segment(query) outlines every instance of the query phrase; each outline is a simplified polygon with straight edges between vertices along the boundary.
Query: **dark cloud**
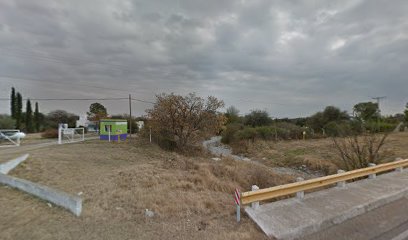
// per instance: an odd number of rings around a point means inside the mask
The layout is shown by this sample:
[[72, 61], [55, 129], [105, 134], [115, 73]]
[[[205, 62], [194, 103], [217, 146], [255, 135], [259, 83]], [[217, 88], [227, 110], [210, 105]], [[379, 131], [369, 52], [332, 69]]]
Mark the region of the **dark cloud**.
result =
[[[244, 113], [256, 108], [268, 110], [273, 116], [304, 116], [315, 112], [330, 104], [349, 110], [357, 102], [370, 100], [374, 96], [388, 96], [382, 106], [385, 113], [401, 112], [408, 99], [406, 95], [408, 67], [408, 4], [405, 0], [387, 1], [376, 0], [324, 1], [262, 1], [258, 0], [244, 1], [192, 1], [188, 0], [168, 1], [83, 0], [67, 1], [48, 1], [6, 0], [0, 2], [0, 95], [8, 98], [10, 87], [14, 86], [28, 97], [126, 97], [129, 92], [139, 99], [153, 100], [155, 94], [162, 92], [188, 93], [194, 91], [201, 95], [214, 95], [237, 107]], [[44, 111], [61, 108], [84, 114], [90, 102], [41, 102]], [[113, 114], [127, 111], [126, 102], [104, 102]], [[141, 115], [149, 104], [135, 103], [134, 111]], [[8, 102], [0, 102], [0, 112], [8, 112]]]

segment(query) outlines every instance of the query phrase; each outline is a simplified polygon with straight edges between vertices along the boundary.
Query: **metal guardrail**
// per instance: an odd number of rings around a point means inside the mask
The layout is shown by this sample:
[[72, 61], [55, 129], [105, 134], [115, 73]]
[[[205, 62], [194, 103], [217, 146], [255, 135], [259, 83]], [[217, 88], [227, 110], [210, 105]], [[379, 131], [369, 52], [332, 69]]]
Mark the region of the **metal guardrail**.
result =
[[401, 160], [377, 165], [375, 166], [359, 169], [327, 176], [308, 180], [299, 182], [282, 185], [258, 190], [246, 192], [241, 192], [241, 204], [247, 204], [251, 203], [275, 198], [285, 196], [299, 192], [310, 190], [353, 179], [400, 168], [408, 166], [408, 159], [404, 159], [406, 160]]

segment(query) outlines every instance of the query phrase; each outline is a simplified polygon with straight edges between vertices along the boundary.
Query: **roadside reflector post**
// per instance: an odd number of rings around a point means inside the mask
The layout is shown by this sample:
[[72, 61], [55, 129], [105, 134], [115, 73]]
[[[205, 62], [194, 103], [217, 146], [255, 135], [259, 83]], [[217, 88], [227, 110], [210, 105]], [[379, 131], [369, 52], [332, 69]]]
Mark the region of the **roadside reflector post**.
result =
[[240, 221], [240, 204], [241, 204], [240, 200], [241, 196], [240, 195], [240, 191], [237, 189], [235, 189], [234, 195], [234, 199], [236, 206], [236, 217], [238, 224]]
[[[403, 172], [403, 167], [398, 167], [394, 170], [398, 172]], [[395, 161], [400, 161], [403, 159], [401, 158], [396, 158]]]
[[[259, 202], [253, 202], [252, 204], [251, 202], [251, 206], [253, 209], [257, 209], [259, 206]], [[254, 191], [260, 190], [258, 189], [260, 188], [256, 185], [252, 185], [252, 186], [251, 190]]]
[[[296, 193], [296, 198], [299, 199], [303, 199], [304, 197], [304, 191], [300, 191]], [[299, 176], [296, 180], [297, 182], [301, 182], [305, 180], [304, 179], [300, 177]]]
[[[375, 179], [376, 177], [376, 173], [372, 173], [374, 174], [371, 174], [367, 177], [370, 179]], [[377, 165], [373, 163], [369, 163], [368, 166], [369, 167], [374, 167]]]
[[236, 205], [236, 215], [237, 221], [239, 224], [240, 220], [240, 205]]
[[[341, 182], [337, 182], [337, 187], [340, 188], [345, 188], [346, 184], [346, 181], [339, 181]], [[341, 174], [346, 172], [345, 171], [340, 169], [337, 171], [337, 174]]]

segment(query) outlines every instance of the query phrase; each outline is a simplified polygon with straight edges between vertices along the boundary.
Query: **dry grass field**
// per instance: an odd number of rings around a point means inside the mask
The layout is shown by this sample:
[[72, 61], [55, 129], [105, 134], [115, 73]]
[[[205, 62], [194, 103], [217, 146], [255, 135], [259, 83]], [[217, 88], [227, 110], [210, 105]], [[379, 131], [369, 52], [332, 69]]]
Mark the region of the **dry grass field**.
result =
[[[214, 161], [203, 152], [190, 157], [164, 151], [140, 139], [134, 138], [131, 142], [121, 143], [111, 143], [95, 140], [71, 144], [49, 146], [29, 150], [30, 158], [12, 171], [10, 175], [36, 182], [72, 194], [80, 194], [83, 201], [83, 212], [79, 218], [69, 212], [26, 194], [4, 186], [0, 186], [0, 227], [1, 239], [266, 239], [261, 231], [244, 215], [240, 224], [235, 223], [235, 209], [232, 196], [233, 191], [237, 186], [242, 190], [249, 190], [252, 184], [258, 184], [261, 188], [294, 181], [294, 176], [277, 174], [268, 167], [290, 164], [296, 159], [302, 162], [313, 161], [335, 168], [336, 155], [329, 140], [290, 141], [277, 143], [267, 142], [258, 142], [250, 147], [249, 156], [265, 165], [227, 159], [220, 161]], [[387, 159], [397, 157], [408, 157], [408, 133], [392, 134], [383, 152]], [[3, 158], [27, 152], [9, 151], [3, 156], [0, 148], [0, 154]], [[154, 211], [154, 217], [145, 217], [145, 208]]]
[[[283, 141], [276, 142], [270, 141], [256, 141], [253, 145], [252, 143], [246, 144], [246, 156], [269, 167], [281, 167], [279, 166], [299, 168], [302, 165], [313, 171], [322, 171], [325, 175], [336, 173], [337, 169], [342, 167], [342, 163], [337, 151], [333, 145], [333, 141], [329, 138], [323, 139], [312, 139], [304, 141], [303, 140]], [[408, 132], [403, 132], [401, 133], [393, 133], [388, 136], [385, 144], [380, 152], [380, 158], [382, 162], [394, 161], [396, 157], [408, 158]]]

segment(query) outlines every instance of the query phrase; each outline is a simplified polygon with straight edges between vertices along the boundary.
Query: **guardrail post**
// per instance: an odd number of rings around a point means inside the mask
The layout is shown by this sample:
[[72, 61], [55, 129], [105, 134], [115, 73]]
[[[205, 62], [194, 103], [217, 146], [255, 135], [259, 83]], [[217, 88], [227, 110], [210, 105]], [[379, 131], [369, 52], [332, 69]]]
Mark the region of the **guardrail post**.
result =
[[[370, 179], [375, 179], [376, 177], [376, 173], [372, 173], [374, 174], [371, 174], [367, 177]], [[368, 166], [369, 167], [373, 167], [377, 165], [373, 163], [369, 163]]]
[[[259, 207], [259, 202], [253, 202], [252, 204], [251, 202], [251, 206], [254, 210], [255, 209]], [[251, 190], [254, 191], [259, 190], [259, 187], [256, 185], [252, 185], [252, 186]]]
[[[398, 167], [394, 170], [398, 172], [403, 172], [403, 167]], [[396, 158], [395, 161], [399, 161], [403, 159], [401, 158]]]
[[[341, 181], [337, 183], [337, 187], [340, 188], [345, 188], [346, 184], [346, 181]], [[340, 169], [337, 171], [337, 174], [345, 173], [345, 171]]]
[[[304, 191], [301, 191], [296, 193], [296, 198], [299, 199], [303, 199], [304, 197]], [[304, 179], [300, 177], [299, 177], [295, 180], [298, 182], [304, 181]]]

